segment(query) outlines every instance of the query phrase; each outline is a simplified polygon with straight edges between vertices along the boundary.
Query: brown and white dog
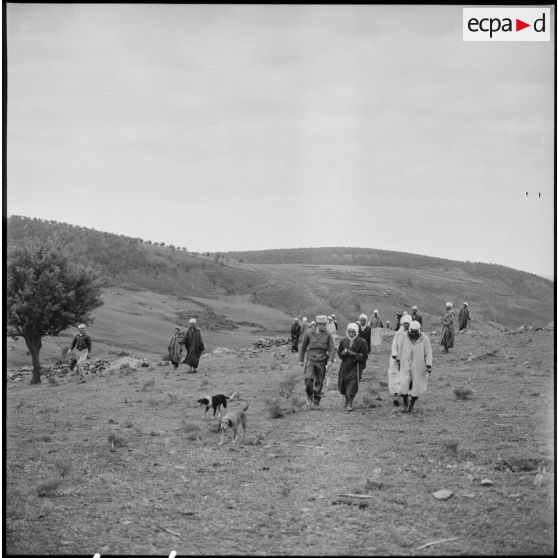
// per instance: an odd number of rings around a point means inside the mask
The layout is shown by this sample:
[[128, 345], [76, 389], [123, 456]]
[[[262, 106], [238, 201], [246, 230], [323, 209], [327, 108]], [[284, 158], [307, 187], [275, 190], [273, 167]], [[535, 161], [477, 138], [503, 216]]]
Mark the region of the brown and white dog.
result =
[[244, 442], [245, 438], [247, 419], [246, 411], [250, 404], [246, 404], [243, 408], [238, 408], [232, 411], [228, 412], [222, 417], [220, 422], [221, 438], [219, 445], [224, 444], [224, 435], [226, 430], [231, 429], [233, 432], [233, 436], [232, 443], [236, 443], [238, 427], [242, 424], [243, 432], [243, 436], [242, 441]]
[[213, 413], [211, 419], [215, 418], [216, 413], [218, 413], [218, 417], [221, 418], [221, 407], [227, 408], [227, 402], [234, 400], [236, 396], [236, 391], [232, 395], [228, 396], [221, 394], [210, 396], [206, 396], [197, 400], [200, 405], [206, 407], [202, 418], [203, 419], [211, 407], [213, 409]]

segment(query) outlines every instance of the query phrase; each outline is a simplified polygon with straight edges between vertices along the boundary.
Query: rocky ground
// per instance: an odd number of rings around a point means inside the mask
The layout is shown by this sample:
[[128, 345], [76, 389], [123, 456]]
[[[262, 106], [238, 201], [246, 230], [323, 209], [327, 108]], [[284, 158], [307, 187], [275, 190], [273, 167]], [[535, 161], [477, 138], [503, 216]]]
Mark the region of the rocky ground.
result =
[[[177, 554], [353, 554], [358, 555], [553, 554], [555, 549], [554, 500], [554, 331], [524, 328], [490, 333], [467, 332], [456, 337], [456, 347], [445, 356], [433, 335], [434, 365], [428, 392], [418, 401], [416, 414], [406, 415], [392, 405], [386, 390], [390, 337], [372, 351], [353, 413], [344, 412], [336, 386], [336, 364], [319, 411], [304, 409], [302, 372], [288, 346], [272, 340], [244, 349], [219, 348], [202, 358], [198, 374], [187, 374], [184, 365], [176, 371], [154, 354], [151, 359], [129, 356], [88, 363], [87, 383], [80, 385], [62, 361], [46, 371], [42, 386], [29, 386], [30, 369], [8, 369], [6, 412], [6, 548], [9, 553], [36, 554]], [[204, 420], [196, 401], [202, 394], [236, 392], [241, 398], [234, 406], [249, 403], [246, 443], [219, 445], [218, 421]]]

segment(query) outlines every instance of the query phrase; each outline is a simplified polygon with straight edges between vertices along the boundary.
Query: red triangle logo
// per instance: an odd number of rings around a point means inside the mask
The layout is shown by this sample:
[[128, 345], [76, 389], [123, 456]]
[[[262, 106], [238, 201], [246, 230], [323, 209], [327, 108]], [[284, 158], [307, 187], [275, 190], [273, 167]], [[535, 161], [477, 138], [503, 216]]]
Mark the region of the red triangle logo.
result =
[[516, 18], [516, 31], [519, 31], [526, 28], [530, 26], [530, 24], [526, 23], [525, 22], [521, 20]]

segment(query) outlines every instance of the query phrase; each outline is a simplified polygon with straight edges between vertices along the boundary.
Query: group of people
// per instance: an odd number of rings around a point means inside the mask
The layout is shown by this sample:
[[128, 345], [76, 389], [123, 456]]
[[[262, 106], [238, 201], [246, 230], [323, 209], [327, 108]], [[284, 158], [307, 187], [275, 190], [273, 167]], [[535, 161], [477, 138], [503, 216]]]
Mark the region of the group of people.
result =
[[[319, 315], [309, 324], [305, 316], [299, 324], [299, 317], [295, 318], [291, 328], [292, 352], [298, 352], [300, 365], [304, 370], [307, 407], [311, 409], [319, 408], [324, 382], [334, 362], [336, 353], [340, 361], [338, 380], [338, 390], [345, 398], [344, 408], [348, 411], [353, 411], [353, 400], [358, 391], [372, 347], [381, 344], [382, 337], [380, 330], [384, 327], [377, 309], [370, 320], [362, 313], [356, 321], [348, 324], [345, 337], [339, 339], [335, 315]], [[413, 412], [418, 397], [427, 390], [428, 376], [432, 370], [432, 349], [429, 336], [422, 332], [423, 319], [414, 305], [410, 312], [398, 312], [388, 368], [388, 391], [394, 396], [393, 403], [398, 406], [402, 405], [404, 412]], [[445, 315], [441, 319], [441, 335], [442, 353], [448, 353], [454, 342], [454, 314], [452, 302], [447, 302]], [[459, 313], [459, 330], [464, 330], [471, 319], [466, 301]]]
[[[181, 331], [179, 327], [175, 327], [175, 332], [168, 346], [168, 356], [175, 369], [178, 369], [179, 364], [182, 362], [190, 366], [187, 373], [197, 373], [200, 358], [205, 349], [199, 328], [197, 326], [196, 318], [191, 318], [188, 323], [188, 327], [185, 332]], [[185, 352], [184, 360], [182, 359]]]

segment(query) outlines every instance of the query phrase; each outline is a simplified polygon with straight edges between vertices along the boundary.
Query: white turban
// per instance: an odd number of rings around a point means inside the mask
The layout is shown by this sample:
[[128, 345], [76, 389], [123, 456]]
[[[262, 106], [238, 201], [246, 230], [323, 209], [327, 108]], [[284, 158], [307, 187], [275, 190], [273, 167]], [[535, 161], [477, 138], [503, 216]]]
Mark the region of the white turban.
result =
[[189, 321], [189, 323], [194, 324], [196, 324], [196, 320], [195, 318], [191, 318]]
[[78, 329], [84, 329], [86, 328], [85, 324], [80, 324], [79, 326], [78, 324]]
[[372, 312], [375, 314], [379, 313], [378, 312], [378, 310], [376, 309]]
[[368, 315], [362, 314], [359, 316], [359, 320], [365, 319], [366, 320], [368, 319], [367, 316]]
[[466, 302], [463, 303], [464, 306], [468, 306], [468, 303]]
[[421, 323], [415, 320], [414, 320], [412, 321], [411, 321], [409, 329], [412, 330], [416, 330], [420, 331], [421, 327]]
[[446, 302], [446, 307], [451, 307], [454, 305], [450, 302]]
[[349, 329], [353, 329], [358, 335], [359, 328], [358, 330], [358, 325], [355, 323], [350, 323], [347, 325], [346, 332], [348, 337], [348, 333]]
[[406, 314], [401, 318], [400, 323], [404, 324], [406, 323], [410, 324], [413, 320], [411, 316], [408, 314]]
[[418, 310], [418, 307], [415, 305], [413, 305], [412, 308], [412, 310]]

